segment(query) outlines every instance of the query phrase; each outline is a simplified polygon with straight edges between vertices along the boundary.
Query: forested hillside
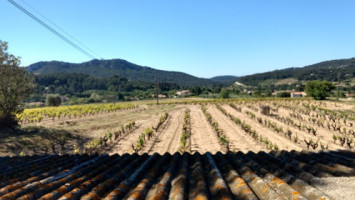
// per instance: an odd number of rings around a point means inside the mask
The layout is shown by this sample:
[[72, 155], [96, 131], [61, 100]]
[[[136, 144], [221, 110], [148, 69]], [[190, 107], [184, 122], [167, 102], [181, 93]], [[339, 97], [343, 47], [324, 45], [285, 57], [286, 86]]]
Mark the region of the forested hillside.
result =
[[341, 80], [345, 80], [347, 78], [355, 77], [355, 58], [350, 59], [344, 59], [328, 61], [323, 62], [311, 65], [301, 68], [290, 68], [268, 72], [255, 74], [241, 77], [238, 78], [237, 81], [247, 85], [251, 85], [255, 86], [262, 83], [267, 80], [273, 79], [274, 80], [279, 80], [289, 78], [294, 78], [298, 80], [302, 80], [306, 81], [311, 80], [319, 80], [338, 81], [338, 72]]
[[[60, 95], [69, 94], [75, 94], [90, 90], [102, 90], [116, 92], [130, 92], [134, 90], [142, 90], [155, 89], [155, 83], [150, 83], [138, 81], [130, 81], [126, 78], [115, 75], [111, 77], [94, 77], [89, 75], [73, 73], [74, 74], [62, 73], [52, 73], [50, 74], [43, 74], [35, 76], [36, 92], [37, 94], [41, 94], [46, 92], [53, 93], [62, 94]], [[160, 90], [165, 91], [174, 90], [180, 88], [177, 84], [168, 82], [160, 82], [158, 83]]]
[[224, 83], [229, 85], [233, 83], [233, 82], [239, 77], [230, 75], [226, 75], [224, 76], [216, 76], [211, 78], [211, 80], [218, 82]]
[[221, 84], [208, 79], [200, 78], [184, 73], [180, 72], [176, 72], [159, 70], [148, 67], [141, 66], [119, 59], [114, 59], [112, 60], [94, 60], [87, 62], [76, 64], [56, 61], [46, 62], [39, 62], [31, 65], [27, 67], [27, 70], [36, 74], [66, 73], [75, 73], [86, 74], [95, 77], [111, 77], [115, 75], [126, 78], [129, 80], [136, 81], [151, 82], [149, 83], [155, 82], [155, 78], [156, 76], [159, 82], [169, 82], [179, 84], [177, 85], [185, 87], [202, 86], [206, 86], [221, 85]]

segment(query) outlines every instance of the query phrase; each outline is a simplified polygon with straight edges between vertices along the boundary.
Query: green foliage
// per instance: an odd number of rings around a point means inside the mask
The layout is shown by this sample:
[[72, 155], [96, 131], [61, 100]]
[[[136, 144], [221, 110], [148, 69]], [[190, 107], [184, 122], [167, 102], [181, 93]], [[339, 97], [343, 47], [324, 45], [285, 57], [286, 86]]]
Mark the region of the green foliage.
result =
[[125, 127], [125, 128], [130, 131], [134, 128], [132, 127], [135, 127], [135, 121], [133, 121], [128, 123], [127, 123]]
[[94, 102], [101, 102], [102, 101], [102, 97], [98, 94], [94, 92], [90, 95], [89, 101]]
[[158, 124], [154, 127], [152, 127], [155, 131], [159, 131], [158, 130], [161, 126], [167, 119], [169, 115], [166, 111], [165, 113], [160, 116]]
[[283, 97], [281, 98], [287, 97], [291, 97], [291, 96], [290, 92], [279, 92], [281, 93], [277, 93], [277, 97]]
[[[227, 150], [229, 149], [229, 145], [227, 137], [224, 134], [223, 130], [219, 128], [218, 123], [219, 122], [213, 121], [211, 114], [207, 111], [207, 109], [205, 105], [201, 105], [201, 108], [210, 125], [212, 126], [217, 135], [220, 139], [220, 141], [227, 149]], [[219, 106], [218, 104], [217, 106]]]
[[149, 141], [153, 135], [153, 130], [147, 127], [144, 131], [144, 133], [148, 138]]
[[23, 111], [23, 101], [31, 94], [34, 87], [33, 83], [33, 79], [26, 73], [25, 69], [19, 67], [20, 63], [19, 58], [12, 55], [7, 52], [8, 47], [7, 43], [0, 40], [0, 127], [14, 127], [18, 124], [15, 116]]
[[279, 80], [289, 78], [294, 78], [298, 80], [304, 80], [308, 81], [315, 80], [319, 80], [338, 81], [336, 72], [340, 72], [340, 80], [345, 80], [347, 74], [351, 77], [355, 77], [355, 58], [350, 59], [344, 59], [327, 61], [307, 66], [300, 68], [289, 68], [280, 70], [276, 70], [269, 72], [261, 73], [240, 77], [237, 80], [237, 81], [247, 85], [255, 86], [259, 85], [267, 80], [274, 80], [272, 81]]
[[152, 131], [151, 129], [147, 127], [145, 130], [145, 134], [148, 135], [152, 134], [153, 133], [153, 129]]
[[339, 138], [335, 135], [333, 135], [334, 144], [337, 140]]
[[57, 95], [47, 95], [46, 98], [46, 105], [49, 106], [60, 106], [61, 102], [61, 98], [60, 96], [56, 94]]
[[238, 77], [237, 76], [233, 76], [228, 75], [224, 76], [217, 76], [210, 79], [217, 82], [219, 82], [224, 83], [228, 85], [230, 85], [234, 83]]
[[195, 87], [193, 87], [191, 91], [193, 94], [197, 96], [201, 94], [202, 92], [201, 88], [197, 86]]
[[222, 89], [220, 92], [220, 98], [224, 99], [229, 98], [229, 91], [225, 89]]
[[188, 109], [186, 109], [185, 112], [183, 126], [182, 132], [180, 140], [180, 146], [181, 146], [179, 151], [183, 152], [187, 151], [188, 141], [191, 135], [191, 127], [190, 110]]
[[324, 81], [320, 81], [316, 80], [314, 81], [310, 81], [306, 83], [306, 88], [305, 88], [307, 95], [308, 96], [312, 97], [317, 100], [323, 100], [330, 96], [330, 91], [335, 88], [334, 84], [330, 83], [332, 82]]
[[[73, 74], [65, 73], [52, 73], [48, 74], [44, 74], [36, 75], [34, 81], [37, 85], [36, 92], [40, 94], [43, 93], [57, 93], [62, 95], [67, 94], [71, 94], [82, 93], [86, 91], [95, 90], [101, 90], [108, 91], [113, 94], [117, 93], [117, 95], [120, 100], [124, 99], [121, 92], [131, 92], [135, 90], [143, 90], [152, 89], [156, 86], [153, 83], [130, 81], [126, 78], [118, 76], [104, 77], [100, 78], [84, 74], [71, 73]], [[84, 96], [79, 96], [89, 98], [96, 102], [101, 100], [100, 94], [90, 92]]]
[[[140, 99], [150, 99], [152, 94], [155, 94], [155, 83], [138, 81], [129, 80], [126, 78], [120, 76], [102, 77], [96, 77], [84, 74], [54, 73], [49, 74], [44, 74], [36, 75], [34, 82], [36, 85], [35, 91], [37, 95], [31, 97], [30, 101], [45, 101], [42, 98], [43, 94], [59, 94], [62, 96], [70, 97], [69, 105], [99, 102], [111, 101], [129, 101], [133, 97]], [[159, 82], [158, 87], [162, 94], [170, 94], [167, 96], [174, 96], [176, 91], [181, 87], [174, 83], [168, 82]]]
[[[221, 83], [216, 82], [209, 79], [199, 78], [185, 73], [179, 72], [173, 72], [158, 70], [148, 67], [144, 67], [119, 59], [113, 59], [111, 60], [92, 60], [88, 62], [77, 64], [60, 62], [56, 61], [48, 62], [41, 62], [33, 64], [28, 66], [28, 70], [35, 73], [44, 74], [53, 74], [63, 72], [63, 68], [66, 69], [66, 73], [71, 74], [84, 74], [94, 78], [102, 77], [106, 78], [111, 77], [115, 75], [119, 77], [124, 77], [128, 80], [136, 82], [142, 82], [155, 83], [155, 77], [157, 77], [159, 83], [163, 82], [176, 84], [183, 87], [203, 86], [207, 86], [222, 85]], [[112, 84], [111, 90], [116, 90], [116, 91], [120, 89], [116, 84], [107, 82], [107, 87]]]

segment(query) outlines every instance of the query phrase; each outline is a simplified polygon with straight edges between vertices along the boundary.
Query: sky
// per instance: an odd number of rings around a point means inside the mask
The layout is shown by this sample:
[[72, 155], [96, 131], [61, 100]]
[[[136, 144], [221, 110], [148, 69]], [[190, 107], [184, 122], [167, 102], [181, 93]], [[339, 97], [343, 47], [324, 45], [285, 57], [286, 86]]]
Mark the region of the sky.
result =
[[[257, 0], [149, 0], [49, 0], [13, 0], [62, 34], [83, 48], [89, 47], [97, 59], [112, 59], [119, 58], [137, 64], [163, 70], [186, 72], [195, 76], [207, 78], [219, 75], [233, 75], [240, 76], [292, 67], [301, 67], [323, 61], [355, 57], [355, 0], [272, 0], [265, 1]], [[91, 59], [65, 42], [5, 0], [0, 0], [0, 40], [8, 42], [10, 54], [21, 57], [21, 66], [27, 66], [36, 62], [53, 60], [77, 63], [85, 62]], [[80, 44], [65, 34], [65, 32], [80, 42]]]

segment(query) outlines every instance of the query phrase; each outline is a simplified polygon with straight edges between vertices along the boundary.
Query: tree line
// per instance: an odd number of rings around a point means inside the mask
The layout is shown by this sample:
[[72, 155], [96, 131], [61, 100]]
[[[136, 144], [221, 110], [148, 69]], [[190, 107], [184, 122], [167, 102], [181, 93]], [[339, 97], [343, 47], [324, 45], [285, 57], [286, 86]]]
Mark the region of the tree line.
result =
[[[156, 87], [154, 83], [145, 82], [139, 81], [132, 81], [127, 79], [127, 78], [115, 75], [111, 77], [94, 77], [89, 75], [76, 73], [71, 74], [65, 73], [52, 73], [50, 74], [36, 75], [34, 79], [34, 83], [36, 84], [35, 92], [38, 94], [49, 93], [54, 93], [62, 95], [68, 94], [71, 95], [81, 93], [85, 91], [92, 90], [105, 90], [115, 92], [131, 92], [134, 90], [145, 90], [152, 89]], [[163, 91], [167, 91], [176, 89], [180, 89], [180, 86], [175, 83], [169, 82], [159, 82], [158, 87]]]
[[350, 59], [343, 59], [339, 60], [327, 61], [308, 66], [301, 68], [289, 68], [280, 70], [276, 70], [269, 72], [261, 73], [240, 77], [236, 80], [242, 83], [247, 85], [256, 86], [262, 83], [267, 80], [280, 80], [288, 78], [294, 78], [298, 80], [308, 81], [319, 80], [325, 80], [334, 82], [339, 80], [338, 79], [342, 80], [346, 80], [352, 77], [355, 77], [355, 57]]

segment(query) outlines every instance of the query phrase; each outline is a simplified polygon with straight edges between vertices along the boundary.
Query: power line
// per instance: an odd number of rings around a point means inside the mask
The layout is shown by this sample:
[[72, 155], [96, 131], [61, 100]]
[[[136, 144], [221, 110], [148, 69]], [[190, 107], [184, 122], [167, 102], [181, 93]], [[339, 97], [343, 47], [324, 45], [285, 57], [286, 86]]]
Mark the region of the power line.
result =
[[33, 7], [28, 3], [23, 0], [21, 0], [21, 1], [34, 11], [38, 14], [43, 18], [45, 19], [54, 26], [58, 29], [64, 33], [69, 37], [74, 40], [83, 47], [87, 50], [91, 52], [91, 53], [96, 55], [98, 57], [102, 59], [103, 57], [99, 54], [88, 47], [75, 38], [71, 35], [56, 24], [45, 16], [43, 14]]
[[35, 16], [27, 10], [18, 4], [14, 1], [12, 0], [8, 0], [10, 3], [26, 14], [34, 20], [36, 21], [48, 30], [50, 31], [57, 36], [73, 47], [81, 52], [87, 56], [92, 59], [95, 59], [95, 56], [94, 56], [74, 43], [70, 40], [61, 34], [59, 33], [44, 22]]

